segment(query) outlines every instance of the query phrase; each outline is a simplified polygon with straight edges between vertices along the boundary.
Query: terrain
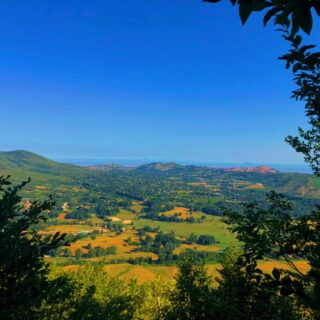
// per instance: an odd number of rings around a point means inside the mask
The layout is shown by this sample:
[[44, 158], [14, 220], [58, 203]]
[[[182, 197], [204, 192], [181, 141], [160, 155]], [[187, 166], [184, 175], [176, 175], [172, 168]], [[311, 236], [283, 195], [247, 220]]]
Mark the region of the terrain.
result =
[[[27, 151], [13, 151], [0, 153], [0, 175], [11, 175], [13, 180], [17, 183], [30, 177], [31, 181], [24, 192], [24, 205], [28, 206], [31, 201], [46, 199], [51, 194], [56, 200], [55, 209], [48, 213], [49, 218], [46, 224], [35, 227], [38, 232], [44, 235], [57, 232], [66, 232], [70, 237], [76, 237], [76, 241], [69, 247], [62, 248], [51, 253], [46, 259], [69, 270], [76, 270], [78, 265], [89, 262], [101, 263], [108, 272], [123, 278], [135, 278], [147, 280], [160, 276], [171, 278], [175, 273], [177, 263], [187, 254], [208, 264], [212, 275], [216, 272], [219, 253], [231, 244], [237, 244], [234, 235], [230, 233], [221, 216], [225, 207], [241, 211], [241, 203], [248, 201], [266, 202], [265, 195], [268, 191], [275, 190], [284, 194], [294, 203], [296, 216], [309, 213], [320, 198], [320, 180], [311, 175], [292, 173], [281, 173], [266, 166], [251, 168], [233, 168], [225, 169], [196, 166], [184, 166], [174, 163], [154, 163], [133, 167], [110, 165], [83, 167], [55, 162]], [[264, 261], [264, 268], [270, 268], [270, 261]]]

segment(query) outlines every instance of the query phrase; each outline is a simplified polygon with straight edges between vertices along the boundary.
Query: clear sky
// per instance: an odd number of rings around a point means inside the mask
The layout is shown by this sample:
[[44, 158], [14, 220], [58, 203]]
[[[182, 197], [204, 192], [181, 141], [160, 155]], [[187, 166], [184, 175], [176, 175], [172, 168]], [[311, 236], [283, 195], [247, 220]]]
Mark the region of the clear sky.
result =
[[286, 135], [295, 133], [297, 127], [305, 124], [302, 106], [289, 99], [293, 85], [290, 72], [285, 70], [282, 62], [276, 59], [288, 48], [272, 27], [263, 28], [260, 16], [252, 17], [246, 26], [242, 27], [236, 11], [227, 0], [218, 5], [210, 5], [197, 0], [59, 0], [51, 1], [29, 0], [5, 0], [0, 2], [0, 117], [1, 123], [0, 150], [26, 149], [52, 158], [94, 158], [161, 159], [223, 162], [302, 163], [302, 158], [283, 142]]

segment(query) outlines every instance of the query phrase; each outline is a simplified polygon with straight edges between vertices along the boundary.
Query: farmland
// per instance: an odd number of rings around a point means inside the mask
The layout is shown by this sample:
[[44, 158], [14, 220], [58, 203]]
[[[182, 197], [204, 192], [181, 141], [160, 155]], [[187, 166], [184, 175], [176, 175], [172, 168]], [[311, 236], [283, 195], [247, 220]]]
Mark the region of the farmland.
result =
[[[104, 269], [112, 274], [125, 279], [136, 278], [140, 281], [160, 277], [171, 278], [177, 273], [177, 266], [186, 254], [191, 254], [206, 263], [210, 274], [215, 276], [217, 272], [219, 256], [230, 244], [240, 245], [224, 223], [222, 217], [224, 208], [241, 211], [241, 202], [254, 201], [265, 203], [265, 193], [274, 189], [285, 194], [294, 204], [296, 209], [295, 214], [302, 215], [312, 208], [317, 201], [320, 190], [320, 180], [309, 175], [280, 173], [266, 167], [249, 170], [229, 170], [190, 166], [182, 166], [174, 163], [162, 164], [149, 164], [136, 167], [103, 166], [99, 167], [80, 167], [58, 163], [25, 151], [9, 153], [0, 153], [0, 175], [11, 174], [15, 182], [31, 177], [31, 182], [24, 191], [24, 204], [27, 208], [32, 201], [46, 199], [51, 193], [56, 201], [56, 206], [48, 214], [47, 222], [37, 227], [37, 231], [44, 236], [58, 232], [67, 234], [73, 242], [67, 247], [60, 248], [46, 257], [47, 261], [69, 270], [76, 270], [79, 265], [90, 263], [104, 264]], [[264, 261], [260, 267], [270, 271], [273, 265], [283, 265], [278, 261]], [[307, 270], [307, 266], [302, 265], [303, 271]]]

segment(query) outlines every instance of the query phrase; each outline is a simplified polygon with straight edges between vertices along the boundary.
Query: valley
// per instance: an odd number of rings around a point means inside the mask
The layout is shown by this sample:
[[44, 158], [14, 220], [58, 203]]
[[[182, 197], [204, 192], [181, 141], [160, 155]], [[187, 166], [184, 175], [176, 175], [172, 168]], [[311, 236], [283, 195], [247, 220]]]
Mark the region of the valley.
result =
[[[34, 227], [43, 236], [57, 232], [66, 233], [70, 239], [77, 239], [71, 245], [52, 251], [46, 260], [67, 270], [74, 270], [86, 263], [102, 264], [107, 271], [124, 279], [136, 279], [146, 281], [159, 277], [170, 278], [177, 272], [177, 264], [188, 254], [194, 259], [199, 259], [208, 265], [210, 275], [216, 276], [220, 253], [230, 245], [240, 246], [235, 237], [224, 223], [222, 215], [224, 209], [242, 210], [241, 203], [250, 201], [265, 202], [265, 193], [272, 190], [283, 193], [295, 204], [295, 215], [303, 215], [314, 206], [320, 195], [320, 180], [308, 174], [282, 173], [266, 166], [244, 169], [239, 168], [225, 169], [190, 166], [184, 166], [174, 163], [155, 163], [132, 167], [124, 167], [112, 165], [82, 167], [58, 163], [26, 151], [0, 152], [0, 175], [11, 175], [13, 180], [17, 183], [30, 177], [31, 181], [24, 191], [24, 206], [28, 206], [34, 200], [44, 200], [51, 194], [56, 202], [55, 208], [48, 213], [47, 223]], [[261, 262], [261, 268], [270, 269], [270, 259]], [[271, 261], [280, 265], [282, 261]]]

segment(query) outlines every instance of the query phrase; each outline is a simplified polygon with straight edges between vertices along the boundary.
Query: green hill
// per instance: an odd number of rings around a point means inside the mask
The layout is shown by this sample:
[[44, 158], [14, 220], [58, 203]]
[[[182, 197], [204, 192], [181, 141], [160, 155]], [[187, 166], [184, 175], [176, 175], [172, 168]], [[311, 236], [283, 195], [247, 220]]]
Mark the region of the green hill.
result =
[[254, 201], [261, 203], [265, 202], [265, 193], [272, 190], [286, 194], [296, 204], [297, 214], [308, 213], [320, 197], [320, 180], [311, 175], [304, 174], [272, 172], [253, 168], [245, 170], [236, 168], [232, 170], [197, 166], [185, 166], [174, 163], [155, 163], [129, 168], [113, 165], [86, 168], [68, 164], [59, 163], [27, 151], [0, 152], [0, 175], [11, 175], [15, 183], [30, 177], [32, 182], [28, 189], [30, 197], [36, 198], [40, 195], [44, 196], [49, 193], [58, 193], [62, 199], [76, 207], [81, 204], [85, 207], [91, 207], [100, 205], [101, 209], [107, 207], [117, 211], [119, 202], [121, 207], [129, 206], [133, 200], [142, 202], [150, 217], [162, 211], [167, 211], [176, 207], [187, 207], [195, 211], [201, 211], [216, 214], [220, 213], [222, 203], [239, 210], [241, 202]]
[[67, 175], [82, 174], [86, 169], [76, 166], [68, 164], [62, 164], [38, 155], [28, 151], [20, 150], [16, 150], [18, 151], [0, 152], [0, 174], [7, 173], [15, 173], [19, 172], [27, 174], [29, 172], [33, 172], [46, 174], [53, 175]]

